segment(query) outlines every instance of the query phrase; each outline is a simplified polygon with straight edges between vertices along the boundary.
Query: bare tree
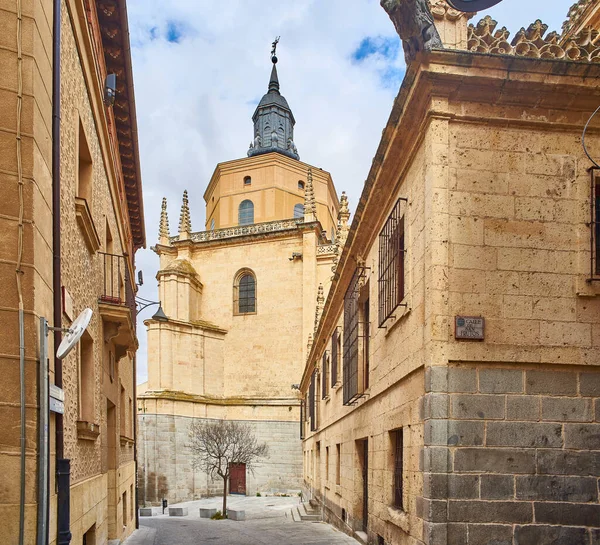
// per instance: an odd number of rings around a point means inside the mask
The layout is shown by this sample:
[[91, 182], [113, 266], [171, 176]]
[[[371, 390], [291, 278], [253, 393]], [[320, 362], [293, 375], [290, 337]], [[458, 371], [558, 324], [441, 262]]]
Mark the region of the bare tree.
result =
[[226, 516], [227, 489], [231, 466], [235, 464], [245, 464], [247, 469], [252, 472], [260, 459], [268, 456], [268, 447], [266, 443], [259, 443], [256, 438], [252, 429], [249, 425], [233, 421], [219, 420], [215, 421], [194, 421], [190, 427], [191, 443], [188, 445], [192, 454], [192, 467], [206, 471], [213, 479], [217, 475], [223, 479], [223, 516]]

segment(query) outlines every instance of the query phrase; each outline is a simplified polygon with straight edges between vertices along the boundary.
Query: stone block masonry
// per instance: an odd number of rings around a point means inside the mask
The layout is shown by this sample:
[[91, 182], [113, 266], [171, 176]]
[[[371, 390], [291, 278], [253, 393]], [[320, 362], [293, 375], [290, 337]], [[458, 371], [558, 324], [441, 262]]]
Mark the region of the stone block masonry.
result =
[[[191, 454], [187, 446], [189, 442], [189, 428], [193, 418], [184, 416], [146, 413], [138, 417], [138, 436], [144, 446], [139, 451], [139, 465], [140, 499], [141, 505], [159, 505], [164, 497], [171, 504], [197, 499], [202, 497], [222, 494], [223, 482], [219, 477], [215, 481], [201, 471], [193, 469]], [[246, 494], [254, 495], [258, 492], [286, 492], [300, 489], [302, 466], [301, 446], [296, 422], [261, 421], [244, 421], [254, 427], [258, 440], [267, 443], [269, 447], [269, 457], [255, 467], [254, 475], [248, 470], [246, 477]]]
[[562, 366], [552, 370], [539, 366], [514, 368], [477, 364], [452, 367], [431, 367], [426, 374], [426, 392], [424, 401], [425, 443], [422, 461], [424, 503], [438, 507], [424, 510], [425, 531], [431, 545], [495, 544], [500, 545], [587, 545], [598, 542], [600, 519], [599, 487], [600, 479], [600, 420], [596, 407], [600, 393], [600, 369]]

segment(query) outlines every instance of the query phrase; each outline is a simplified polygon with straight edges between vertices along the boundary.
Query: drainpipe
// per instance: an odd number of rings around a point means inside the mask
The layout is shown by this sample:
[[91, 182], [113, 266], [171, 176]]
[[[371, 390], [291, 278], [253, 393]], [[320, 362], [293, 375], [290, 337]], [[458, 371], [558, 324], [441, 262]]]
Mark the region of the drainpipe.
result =
[[[136, 385], [137, 377], [137, 356], [133, 355], [133, 396], [132, 411], [136, 411], [132, 414], [133, 425], [134, 455], [135, 487], [135, 528], [139, 530], [139, 501], [138, 478], [138, 467], [137, 444], [137, 389]], [[134, 324], [137, 319], [137, 312], [134, 318]]]
[[[62, 339], [62, 333], [60, 329], [62, 325], [61, 260], [60, 212], [61, 208], [60, 161], [60, 135], [61, 125], [60, 121], [61, 81], [61, 0], [53, 0], [53, 53], [52, 110], [52, 193], [53, 227], [53, 324], [57, 329], [54, 330], [54, 359], [55, 383], [59, 388], [63, 388], [63, 372], [61, 360], [56, 357], [56, 351]], [[64, 430], [63, 415], [55, 413], [56, 441], [57, 516], [57, 545], [69, 545], [71, 541], [70, 522], [70, 460], [64, 458]]]

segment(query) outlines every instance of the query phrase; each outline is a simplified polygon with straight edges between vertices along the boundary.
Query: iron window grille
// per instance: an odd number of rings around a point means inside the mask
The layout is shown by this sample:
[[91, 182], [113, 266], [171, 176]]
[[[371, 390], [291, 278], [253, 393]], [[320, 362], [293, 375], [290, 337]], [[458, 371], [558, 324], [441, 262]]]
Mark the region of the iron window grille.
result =
[[399, 306], [407, 306], [402, 303], [405, 296], [405, 233], [404, 216], [401, 210], [401, 202], [407, 202], [407, 198], [399, 198], [379, 235], [379, 265], [378, 288], [379, 327], [383, 327], [385, 323]]
[[595, 166], [590, 169], [591, 176], [590, 199], [590, 250], [591, 254], [590, 267], [590, 275], [589, 282], [596, 282], [600, 281], [600, 174]]
[[300, 438], [302, 441], [305, 437], [304, 428], [305, 430], [305, 415], [304, 417], [305, 409], [305, 402], [303, 398], [300, 403]]
[[344, 297], [344, 321], [343, 344], [343, 401], [344, 405], [352, 404], [364, 395], [365, 380], [364, 371], [364, 365], [360, 365], [362, 355], [364, 359], [364, 342], [365, 328], [363, 323], [361, 323], [360, 294], [362, 286], [366, 283], [366, 273], [368, 268], [360, 265], [356, 270]]
[[331, 387], [335, 387], [339, 381], [338, 377], [339, 359], [341, 351], [341, 340], [340, 329], [338, 326], [334, 331], [332, 335], [331, 344]]
[[401, 428], [393, 432], [394, 454], [394, 508], [403, 509], [403, 429]]
[[315, 392], [316, 384], [316, 369], [312, 375], [310, 384], [309, 389], [309, 409], [310, 431], [317, 431], [316, 418], [316, 398]]
[[325, 351], [322, 357], [322, 363], [321, 367], [322, 371], [321, 383], [322, 389], [322, 399], [326, 399], [328, 395], [328, 378], [329, 356], [328, 351]]

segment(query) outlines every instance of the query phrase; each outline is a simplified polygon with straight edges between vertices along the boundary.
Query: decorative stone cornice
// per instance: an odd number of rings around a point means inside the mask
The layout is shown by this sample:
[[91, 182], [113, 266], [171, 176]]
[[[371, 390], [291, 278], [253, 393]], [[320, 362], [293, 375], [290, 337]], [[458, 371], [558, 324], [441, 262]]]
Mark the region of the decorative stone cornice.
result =
[[[294, 219], [280, 220], [249, 225], [231, 227], [193, 233], [190, 233], [190, 238], [192, 242], [203, 242], [214, 241], [251, 235], [264, 234], [296, 230], [303, 222], [303, 218], [292, 218]], [[170, 241], [175, 242], [180, 239], [178, 237], [171, 237]]]
[[183, 191], [183, 199], [180, 216], [179, 225], [179, 240], [183, 240], [188, 239], [192, 231], [191, 224], [191, 220], [189, 206], [187, 189]]
[[346, 193], [343, 190], [340, 200], [340, 209], [338, 213], [338, 220], [335, 243], [336, 247], [334, 262], [333, 261], [332, 272], [335, 274], [339, 260], [348, 236], [349, 228], [348, 223], [350, 215], [348, 200]]
[[170, 236], [169, 231], [169, 224], [167, 210], [167, 200], [165, 196], [162, 201], [159, 228], [159, 242], [164, 245], [168, 245]]
[[497, 23], [490, 16], [486, 16], [476, 25], [469, 25], [467, 47], [469, 51], [484, 53], [508, 55], [546, 59], [561, 59], [590, 62], [600, 62], [600, 48], [599, 31], [590, 28], [585, 29], [570, 38], [563, 43], [560, 42], [561, 37], [557, 32], [546, 33], [548, 26], [538, 20], [533, 23], [526, 29], [522, 28], [509, 43], [510, 32], [504, 26], [496, 31]]
[[307, 182], [305, 188], [304, 216], [304, 222], [310, 222], [315, 221], [317, 216], [316, 213], [316, 203], [314, 193], [313, 179], [312, 172], [312, 168], [309, 167], [307, 174]]
[[592, 0], [579, 0], [569, 8], [567, 18], [562, 26], [563, 37], [569, 35], [572, 30], [578, 25], [581, 19], [588, 7], [592, 4]]

